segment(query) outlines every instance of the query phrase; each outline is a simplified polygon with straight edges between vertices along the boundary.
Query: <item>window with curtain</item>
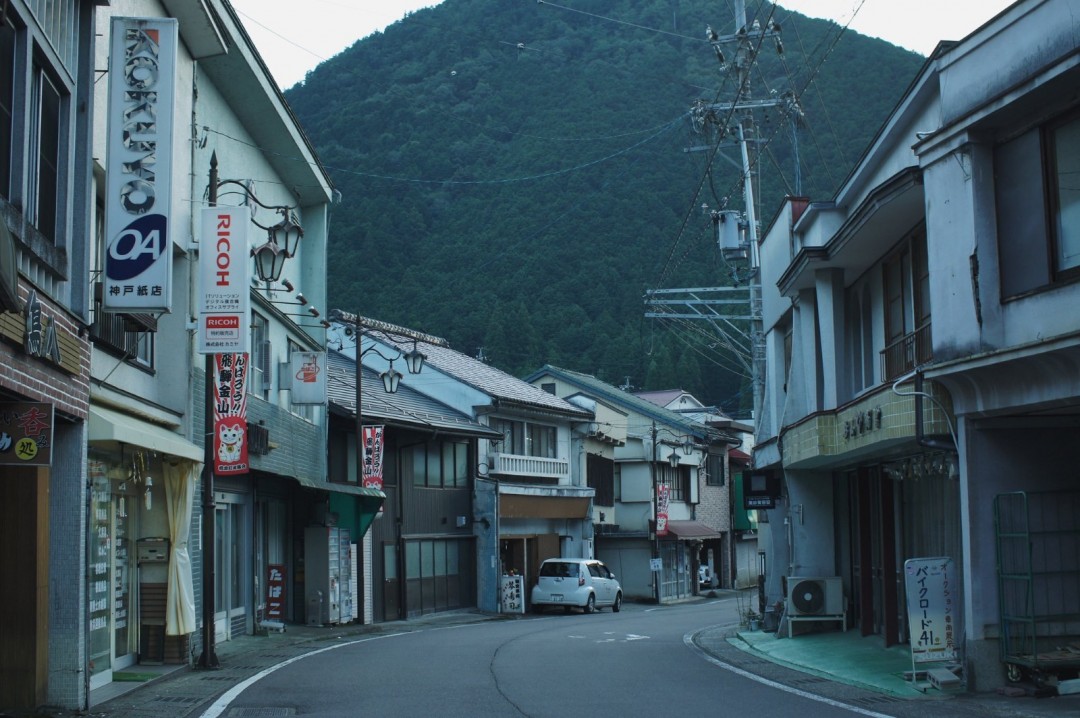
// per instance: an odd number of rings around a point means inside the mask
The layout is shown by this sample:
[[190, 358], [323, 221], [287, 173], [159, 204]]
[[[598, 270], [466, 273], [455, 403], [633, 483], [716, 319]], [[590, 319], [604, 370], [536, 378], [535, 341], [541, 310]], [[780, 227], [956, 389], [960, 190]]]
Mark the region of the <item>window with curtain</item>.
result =
[[468, 441], [432, 441], [407, 447], [403, 451], [405, 461], [403, 469], [411, 476], [412, 484], [417, 487], [436, 488], [468, 488], [469, 464]]

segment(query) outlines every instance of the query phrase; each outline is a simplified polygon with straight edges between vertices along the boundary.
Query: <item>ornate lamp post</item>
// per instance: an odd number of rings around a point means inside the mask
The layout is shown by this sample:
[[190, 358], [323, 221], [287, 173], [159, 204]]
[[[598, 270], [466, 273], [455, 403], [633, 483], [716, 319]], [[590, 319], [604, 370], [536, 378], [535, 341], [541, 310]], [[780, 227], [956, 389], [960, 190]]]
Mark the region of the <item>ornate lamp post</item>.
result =
[[[205, 356], [205, 370], [204, 463], [202, 519], [203, 545], [203, 646], [198, 665], [203, 668], [217, 668], [219, 664], [215, 649], [215, 596], [216, 592], [215, 537], [216, 504], [214, 496], [215, 470], [214, 441], [214, 400], [213, 380], [215, 365], [215, 355], [209, 352]], [[253, 224], [267, 231], [267, 242], [251, 250], [259, 280], [267, 283], [279, 281], [286, 259], [295, 256], [304, 231], [296, 220], [292, 207], [267, 205], [258, 200], [246, 183], [234, 179], [219, 180], [216, 152], [211, 155], [207, 204], [212, 207], [217, 206], [219, 188], [226, 185], [236, 185], [241, 188], [246, 199], [266, 209], [279, 212], [283, 217], [276, 225], [264, 226], [252, 219]]]

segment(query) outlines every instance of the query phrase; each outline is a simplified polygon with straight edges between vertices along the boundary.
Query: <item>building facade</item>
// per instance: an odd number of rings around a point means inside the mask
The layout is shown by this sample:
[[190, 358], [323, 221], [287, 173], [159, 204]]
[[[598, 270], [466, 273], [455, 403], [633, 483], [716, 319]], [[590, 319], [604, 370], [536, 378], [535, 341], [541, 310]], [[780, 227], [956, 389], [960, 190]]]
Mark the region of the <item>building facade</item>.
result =
[[91, 345], [86, 331], [91, 315], [90, 270], [92, 183], [91, 116], [85, 108], [92, 106], [94, 81], [95, 1], [22, 2], [15, 0], [4, 5], [0, 33], [0, 179], [0, 526], [0, 571], [17, 590], [6, 590], [0, 600], [0, 708], [31, 709], [47, 704], [77, 707], [85, 703], [86, 626], [84, 562], [88, 521], [85, 473]]
[[[939, 45], [838, 193], [827, 203], [789, 197], [761, 242], [761, 275], [768, 362], [753, 470], [765, 480], [778, 476], [775, 509], [765, 511], [769, 540], [767, 600], [793, 617], [801, 612], [784, 590], [801, 577], [836, 578], [843, 619], [873, 640], [933, 650], [942, 663], [961, 665], [969, 689], [986, 690], [1031, 673], [1051, 673], [1056, 664], [1037, 657], [1076, 638], [1076, 604], [1080, 587], [1075, 510], [1076, 483], [1067, 467], [1075, 465], [1076, 355], [1077, 338], [1074, 191], [1066, 178], [1074, 165], [1075, 85], [1076, 22], [1066, 2], [1018, 2], [960, 42]], [[948, 566], [949, 592], [931, 629], [908, 612], [909, 568], [929, 559]], [[1009, 537], [1018, 533], [1033, 547], [1050, 531], [1067, 543], [1017, 566]], [[1013, 605], [1016, 595], [1042, 595], [1039, 600]], [[1033, 33], [1043, 39], [1036, 46], [1019, 42]], [[1047, 571], [1056, 577], [1052, 585], [1036, 585]]]
[[595, 417], [586, 434], [594, 446], [586, 446], [589, 460], [585, 467], [587, 480], [597, 491], [593, 515], [597, 556], [616, 573], [627, 597], [665, 602], [695, 595], [700, 591], [699, 567], [703, 565], [719, 577], [719, 587], [731, 587], [735, 557], [732, 527], [732, 504], [726, 452], [734, 437], [588, 375], [548, 365], [527, 377], [526, 381], [575, 403], [595, 406]]
[[[326, 396], [301, 399], [294, 390], [293, 358], [322, 352], [325, 328], [308, 309], [325, 303], [326, 231], [333, 188], [230, 4], [126, 0], [98, 9], [97, 67], [109, 68], [106, 80], [97, 84], [94, 116], [95, 202], [92, 213], [93, 347], [88, 473], [92, 486], [93, 523], [88, 528], [95, 580], [86, 599], [91, 622], [91, 688], [108, 683], [114, 672], [139, 661], [215, 663], [214, 644], [257, 631], [270, 614], [279, 619], [302, 617], [302, 543], [296, 532], [327, 498], [309, 487], [325, 483]], [[139, 278], [125, 281], [120, 263], [140, 256], [115, 230], [149, 205], [163, 214], [170, 262], [145, 294]], [[258, 281], [251, 256], [286, 219], [302, 229], [302, 241], [288, 252], [283, 274], [272, 281]], [[240, 318], [221, 355], [204, 319], [212, 286], [220, 287], [227, 268]], [[246, 428], [212, 421], [226, 400], [246, 410]], [[221, 469], [225, 447], [242, 447], [247, 460]], [[156, 117], [156, 125], [141, 124], [136, 142], [130, 122], [140, 111]], [[139, 169], [147, 159], [124, 155], [154, 150], [155, 171]], [[129, 106], [135, 97], [152, 97], [158, 107]], [[135, 67], [154, 66], [153, 81], [141, 80]], [[221, 216], [238, 224], [223, 236]], [[204, 265], [216, 256], [216, 275], [208, 276]], [[139, 303], [157, 287], [160, 302]]]

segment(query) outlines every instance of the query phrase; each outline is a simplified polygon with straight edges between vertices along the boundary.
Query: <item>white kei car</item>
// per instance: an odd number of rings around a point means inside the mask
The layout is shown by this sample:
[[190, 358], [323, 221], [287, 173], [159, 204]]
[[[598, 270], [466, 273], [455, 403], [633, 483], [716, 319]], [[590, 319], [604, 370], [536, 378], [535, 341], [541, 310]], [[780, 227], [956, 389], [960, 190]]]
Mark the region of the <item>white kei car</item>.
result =
[[542, 562], [538, 574], [538, 580], [531, 592], [531, 605], [534, 612], [542, 612], [546, 607], [562, 606], [568, 613], [572, 607], [579, 607], [586, 613], [591, 613], [601, 607], [610, 606], [613, 612], [620, 612], [622, 603], [622, 589], [614, 575], [602, 562], [592, 559], [568, 558], [552, 558]]

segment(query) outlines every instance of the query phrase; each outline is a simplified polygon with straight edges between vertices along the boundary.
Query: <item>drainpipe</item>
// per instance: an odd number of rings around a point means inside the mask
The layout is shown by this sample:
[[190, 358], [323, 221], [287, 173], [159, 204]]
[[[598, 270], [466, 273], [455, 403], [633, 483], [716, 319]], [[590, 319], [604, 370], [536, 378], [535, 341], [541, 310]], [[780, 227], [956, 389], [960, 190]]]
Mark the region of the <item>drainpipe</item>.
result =
[[[919, 367], [893, 381], [892, 389], [897, 396], [915, 396], [915, 437], [918, 445], [927, 448], [958, 452], [958, 442], [951, 418], [943, 405], [934, 397], [923, 390], [924, 378]], [[950, 435], [951, 441], [928, 437], [924, 434], [923, 421], [923, 397], [933, 401], [943, 412]], [[899, 384], [913, 378], [914, 380], [915, 391], [903, 392], [898, 390]]]

